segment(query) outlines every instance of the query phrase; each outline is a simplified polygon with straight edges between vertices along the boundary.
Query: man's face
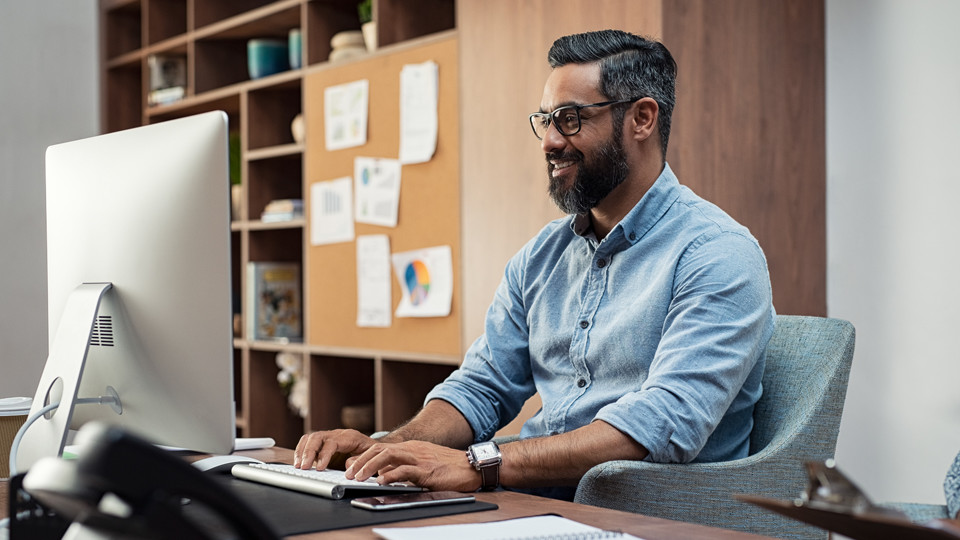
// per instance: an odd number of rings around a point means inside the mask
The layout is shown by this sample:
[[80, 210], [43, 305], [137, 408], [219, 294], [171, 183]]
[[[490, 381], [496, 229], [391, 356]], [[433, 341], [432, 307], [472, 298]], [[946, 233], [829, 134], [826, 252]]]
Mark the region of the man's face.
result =
[[[625, 180], [629, 172], [622, 141], [622, 131], [613, 127], [613, 113], [610, 107], [585, 108], [580, 111], [581, 123], [580, 132], [565, 137], [551, 124], [542, 140], [542, 146], [547, 162], [547, 171], [551, 198], [563, 212], [570, 214], [583, 214], [596, 206], [615, 188]], [[595, 64], [571, 64], [554, 69], [546, 83], [541, 104], [541, 112], [551, 112], [559, 107], [570, 105], [585, 105], [609, 100], [598, 91], [600, 70], [599, 65]]]

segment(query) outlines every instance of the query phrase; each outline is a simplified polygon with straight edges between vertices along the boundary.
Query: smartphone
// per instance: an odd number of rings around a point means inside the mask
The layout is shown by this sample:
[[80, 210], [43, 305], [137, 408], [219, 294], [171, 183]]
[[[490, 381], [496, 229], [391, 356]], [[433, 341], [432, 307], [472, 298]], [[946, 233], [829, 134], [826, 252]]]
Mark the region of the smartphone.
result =
[[371, 497], [362, 497], [351, 500], [351, 505], [357, 507], [375, 511], [412, 508], [448, 504], [475, 502], [475, 497], [469, 494], [452, 491], [438, 491], [436, 492], [421, 492], [386, 495]]

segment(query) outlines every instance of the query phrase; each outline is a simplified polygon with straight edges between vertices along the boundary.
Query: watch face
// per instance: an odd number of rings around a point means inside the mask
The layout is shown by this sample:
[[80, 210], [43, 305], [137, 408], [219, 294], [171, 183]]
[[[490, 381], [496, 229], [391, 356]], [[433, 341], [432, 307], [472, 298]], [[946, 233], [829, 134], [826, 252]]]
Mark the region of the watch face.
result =
[[499, 455], [499, 450], [494, 442], [485, 442], [487, 443], [482, 443], [472, 446], [472, 450], [476, 459], [481, 462], [498, 457]]

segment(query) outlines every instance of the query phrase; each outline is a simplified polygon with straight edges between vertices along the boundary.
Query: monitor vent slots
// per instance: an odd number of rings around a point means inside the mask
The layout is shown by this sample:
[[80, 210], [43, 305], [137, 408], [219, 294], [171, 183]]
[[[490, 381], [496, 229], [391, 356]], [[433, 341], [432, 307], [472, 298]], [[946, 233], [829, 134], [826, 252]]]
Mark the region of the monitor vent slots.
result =
[[94, 322], [90, 338], [90, 346], [114, 347], [114, 342], [112, 320], [111, 316], [98, 316]]

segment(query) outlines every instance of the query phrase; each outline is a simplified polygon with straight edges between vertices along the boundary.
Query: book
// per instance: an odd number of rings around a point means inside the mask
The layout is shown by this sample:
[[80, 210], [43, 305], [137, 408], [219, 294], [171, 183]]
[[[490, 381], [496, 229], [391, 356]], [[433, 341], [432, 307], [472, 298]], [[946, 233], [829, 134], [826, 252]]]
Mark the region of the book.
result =
[[296, 263], [276, 262], [249, 262], [247, 266], [247, 339], [262, 340], [302, 341], [302, 303], [300, 265]]
[[281, 199], [272, 201], [267, 204], [261, 215], [261, 220], [265, 222], [272, 222], [289, 221], [295, 219], [303, 218], [303, 199]]
[[185, 88], [181, 86], [172, 87], [154, 90], [148, 93], [148, 106], [153, 106], [171, 103], [181, 100], [185, 94]]

